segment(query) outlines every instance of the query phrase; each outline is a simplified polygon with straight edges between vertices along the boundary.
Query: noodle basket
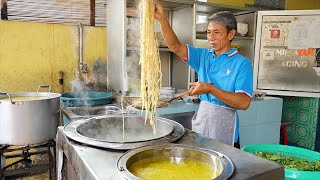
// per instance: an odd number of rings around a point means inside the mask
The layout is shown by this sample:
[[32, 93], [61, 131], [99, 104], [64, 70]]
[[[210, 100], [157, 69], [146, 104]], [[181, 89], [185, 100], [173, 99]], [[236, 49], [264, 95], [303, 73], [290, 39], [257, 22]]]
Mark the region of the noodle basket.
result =
[[[126, 96], [124, 98], [123, 96], [124, 103], [125, 103], [134, 107], [135, 108], [142, 110], [143, 109], [142, 106], [142, 102], [140, 97]], [[162, 108], [167, 106], [174, 100], [172, 99], [159, 99], [157, 104], [157, 108]]]

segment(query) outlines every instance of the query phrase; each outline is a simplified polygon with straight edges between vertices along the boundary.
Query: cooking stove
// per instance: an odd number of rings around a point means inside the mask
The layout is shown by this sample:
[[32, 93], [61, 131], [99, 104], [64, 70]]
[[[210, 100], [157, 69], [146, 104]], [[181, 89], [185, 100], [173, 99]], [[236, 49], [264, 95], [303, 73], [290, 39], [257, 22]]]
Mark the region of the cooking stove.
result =
[[[55, 179], [55, 158], [56, 150], [55, 148], [56, 144], [54, 140], [52, 140], [39, 144], [34, 144], [21, 146], [5, 145], [0, 145], [0, 179], [5, 180], [7, 177], [14, 178], [23, 176], [43, 172], [50, 171], [49, 175], [51, 180]], [[32, 160], [31, 157], [35, 157], [37, 155], [46, 155], [48, 158], [48, 162], [39, 164]], [[18, 158], [20, 159], [6, 165], [6, 160], [14, 158]]]
[[[117, 165], [120, 157], [122, 157], [125, 153], [131, 151], [118, 150], [106, 148], [100, 148], [75, 141], [67, 137], [67, 136], [64, 132], [64, 127], [58, 127], [58, 130], [56, 138], [57, 148], [57, 175], [58, 179], [74, 179], [97, 180], [117, 180], [124, 179], [120, 175]], [[284, 179], [284, 168], [281, 166], [238, 149], [218, 142], [218, 141], [202, 136], [186, 128], [184, 136], [172, 144], [174, 144], [197, 148], [203, 148], [212, 151], [220, 152], [230, 159], [234, 165], [235, 172], [230, 179], [234, 180], [253, 179]], [[158, 145], [164, 145], [164, 143], [158, 143]]]

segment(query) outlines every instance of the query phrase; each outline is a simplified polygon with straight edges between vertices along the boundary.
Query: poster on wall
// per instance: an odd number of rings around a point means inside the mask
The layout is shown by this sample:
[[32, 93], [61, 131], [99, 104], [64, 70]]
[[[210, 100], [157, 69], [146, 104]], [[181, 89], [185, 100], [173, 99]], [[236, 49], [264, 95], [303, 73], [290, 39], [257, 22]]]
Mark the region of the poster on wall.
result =
[[319, 47], [320, 41], [317, 35], [320, 28], [320, 15], [306, 15], [284, 16], [266, 15], [262, 17], [261, 27], [260, 47], [259, 52], [260, 52], [258, 64], [257, 84], [256, 86], [258, 90], [266, 90], [283, 91], [320, 93], [320, 72]]

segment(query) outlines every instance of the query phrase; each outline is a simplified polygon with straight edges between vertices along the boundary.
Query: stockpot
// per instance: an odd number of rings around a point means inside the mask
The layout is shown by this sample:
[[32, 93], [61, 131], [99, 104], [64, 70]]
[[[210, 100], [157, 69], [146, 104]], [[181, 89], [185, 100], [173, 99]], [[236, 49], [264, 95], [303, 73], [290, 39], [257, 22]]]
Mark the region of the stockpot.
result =
[[[55, 138], [56, 133], [59, 119], [60, 105], [60, 94], [56, 93], [51, 93], [51, 86], [42, 85], [38, 87], [37, 92], [28, 92], [14, 93], [0, 92], [0, 144], [11, 145], [22, 145], [35, 144], [45, 142]], [[49, 88], [49, 92], [39, 92], [39, 88]]]

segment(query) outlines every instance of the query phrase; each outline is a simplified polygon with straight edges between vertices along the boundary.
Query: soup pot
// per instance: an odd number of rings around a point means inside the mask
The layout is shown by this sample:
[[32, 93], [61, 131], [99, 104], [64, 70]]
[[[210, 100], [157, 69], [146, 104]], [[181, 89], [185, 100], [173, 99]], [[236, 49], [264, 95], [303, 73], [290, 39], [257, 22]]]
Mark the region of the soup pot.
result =
[[[140, 147], [126, 152], [119, 158], [117, 164], [117, 168], [122, 178], [127, 179], [137, 180], [141, 179], [133, 174], [131, 171], [131, 166], [142, 161], [152, 158], [152, 163], [158, 163], [156, 158], [167, 158], [171, 163], [178, 164], [186, 160], [205, 163], [209, 165], [212, 169], [212, 179], [219, 179], [223, 180], [227, 179], [231, 177], [234, 171], [234, 166], [231, 160], [226, 156], [222, 153], [206, 149], [178, 144], [167, 144], [163, 145], [157, 145]], [[155, 170], [155, 173], [164, 172], [159, 169], [151, 168]], [[173, 170], [179, 170], [174, 168], [169, 172], [174, 173]], [[148, 176], [154, 173], [152, 172], [148, 172]], [[189, 167], [183, 166], [187, 169]], [[144, 168], [146, 165], [144, 163]], [[147, 179], [151, 179], [146, 177], [145, 177]], [[167, 177], [170, 175], [169, 173]]]
[[[60, 94], [56, 93], [51, 93], [51, 87], [46, 85], [42, 85], [38, 87], [37, 92], [28, 92], [14, 93], [0, 92], [0, 144], [11, 145], [22, 145], [35, 144], [45, 142], [55, 138], [56, 133], [59, 119], [60, 105]], [[39, 88], [49, 88], [49, 92], [39, 92]]]

